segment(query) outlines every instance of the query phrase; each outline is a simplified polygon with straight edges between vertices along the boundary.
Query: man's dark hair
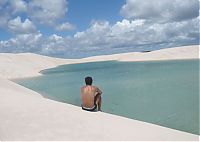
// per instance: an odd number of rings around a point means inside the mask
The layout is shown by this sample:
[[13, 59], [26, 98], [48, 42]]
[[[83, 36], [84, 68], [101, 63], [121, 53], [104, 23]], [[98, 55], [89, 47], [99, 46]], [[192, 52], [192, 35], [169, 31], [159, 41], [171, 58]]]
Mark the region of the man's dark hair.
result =
[[86, 85], [92, 85], [93, 79], [92, 81], [92, 77], [89, 77], [89, 76], [85, 78], [85, 81]]

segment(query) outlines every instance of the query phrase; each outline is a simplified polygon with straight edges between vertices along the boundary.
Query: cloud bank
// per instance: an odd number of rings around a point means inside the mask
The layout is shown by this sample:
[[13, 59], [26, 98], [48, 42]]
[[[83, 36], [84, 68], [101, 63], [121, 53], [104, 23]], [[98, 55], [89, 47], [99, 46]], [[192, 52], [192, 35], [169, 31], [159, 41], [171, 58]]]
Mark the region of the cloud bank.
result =
[[166, 22], [181, 21], [191, 19], [197, 17], [198, 17], [199, 7], [199, 1], [197, 0], [161, 0], [153, 0], [149, 1], [135, 0], [127, 0], [125, 5], [122, 6], [120, 13], [125, 17], [131, 19], [147, 19], [153, 21], [162, 22]]
[[[0, 52], [32, 52], [51, 56], [73, 58], [90, 56], [95, 55], [116, 53], [134, 51], [152, 50], [169, 47], [193, 44], [199, 44], [199, 0], [154, 0], [150, 1], [132, 0], [127, 0], [125, 4], [121, 8], [119, 12], [123, 17], [121, 21], [116, 21], [116, 23], [112, 24], [108, 21], [101, 20], [92, 21], [88, 29], [76, 32], [73, 36], [62, 37], [55, 33], [47, 37], [42, 34], [36, 26], [38, 24], [48, 25], [55, 28], [56, 31], [64, 31], [73, 30], [77, 27], [67, 22], [57, 22], [67, 13], [67, 0], [62, 0], [52, 1], [48, 4], [50, 1], [46, 0], [40, 1], [36, 0], [32, 0], [28, 3], [22, 0], [17, 0], [14, 5], [5, 0], [0, 2], [1, 7], [0, 10], [0, 19], [4, 19], [0, 23], [1, 28], [6, 26], [9, 31], [15, 35], [13, 38], [5, 41], [0, 41]], [[20, 16], [15, 17], [19, 13], [27, 13], [27, 18], [23, 22]]]

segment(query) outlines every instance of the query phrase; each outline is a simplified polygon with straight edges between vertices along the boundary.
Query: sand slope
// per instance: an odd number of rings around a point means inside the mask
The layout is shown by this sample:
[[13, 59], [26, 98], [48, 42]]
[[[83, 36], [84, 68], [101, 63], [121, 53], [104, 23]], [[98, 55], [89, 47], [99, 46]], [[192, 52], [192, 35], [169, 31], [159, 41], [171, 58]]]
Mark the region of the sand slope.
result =
[[191, 134], [166, 128], [151, 124], [121, 117], [103, 113], [100, 112], [94, 113], [83, 111], [78, 107], [54, 101], [46, 99], [42, 97], [38, 94], [34, 92], [16, 84], [7, 80], [0, 79], [0, 84], [0, 115], [1, 113], [0, 122], [0, 140], [198, 140], [198, 136]]
[[39, 55], [31, 53], [21, 53], [17, 54], [9, 53], [0, 53], [0, 77], [3, 78], [14, 78], [27, 77], [40, 75], [39, 72], [40, 71], [44, 69], [50, 68], [63, 64], [68, 63], [73, 61], [69, 59], [63, 59], [55, 58], [44, 56]]
[[0, 140], [185, 140], [198, 140], [199, 136], [167, 128], [139, 121], [103, 113], [102, 112], [94, 113], [83, 111], [78, 107], [43, 98], [40, 94], [23, 87], [6, 79], [13, 78], [26, 77], [40, 75], [38, 71], [48, 68], [54, 67], [58, 65], [94, 61], [118, 60], [123, 61], [163, 60], [168, 59], [191, 59], [198, 58], [199, 46], [191, 46], [187, 47], [181, 47], [161, 50], [148, 53], [128, 53], [112, 55], [98, 56], [75, 60], [59, 59], [28, 53], [19, 54], [1, 53], [0, 56]]

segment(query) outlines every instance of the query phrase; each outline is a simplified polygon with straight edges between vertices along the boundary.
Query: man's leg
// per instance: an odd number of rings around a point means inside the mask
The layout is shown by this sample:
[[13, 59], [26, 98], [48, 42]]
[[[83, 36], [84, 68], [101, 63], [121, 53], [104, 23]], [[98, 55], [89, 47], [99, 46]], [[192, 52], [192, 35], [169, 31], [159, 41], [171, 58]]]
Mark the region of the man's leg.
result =
[[99, 95], [98, 93], [95, 97], [95, 103], [96, 103], [98, 107], [98, 111], [101, 111], [101, 104], [102, 102], [100, 93]]

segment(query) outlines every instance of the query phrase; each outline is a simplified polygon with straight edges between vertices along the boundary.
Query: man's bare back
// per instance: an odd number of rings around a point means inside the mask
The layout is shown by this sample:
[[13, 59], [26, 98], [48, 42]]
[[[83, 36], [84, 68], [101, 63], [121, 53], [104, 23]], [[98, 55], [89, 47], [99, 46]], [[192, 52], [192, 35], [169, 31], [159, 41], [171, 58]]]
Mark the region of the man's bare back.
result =
[[81, 87], [81, 91], [82, 107], [83, 109], [86, 108], [93, 110], [91, 109], [95, 107], [95, 106], [98, 107], [98, 110], [101, 110], [101, 96], [102, 92], [98, 87], [90, 85], [93, 83], [89, 83], [89, 85], [87, 81], [86, 83], [86, 86]]

